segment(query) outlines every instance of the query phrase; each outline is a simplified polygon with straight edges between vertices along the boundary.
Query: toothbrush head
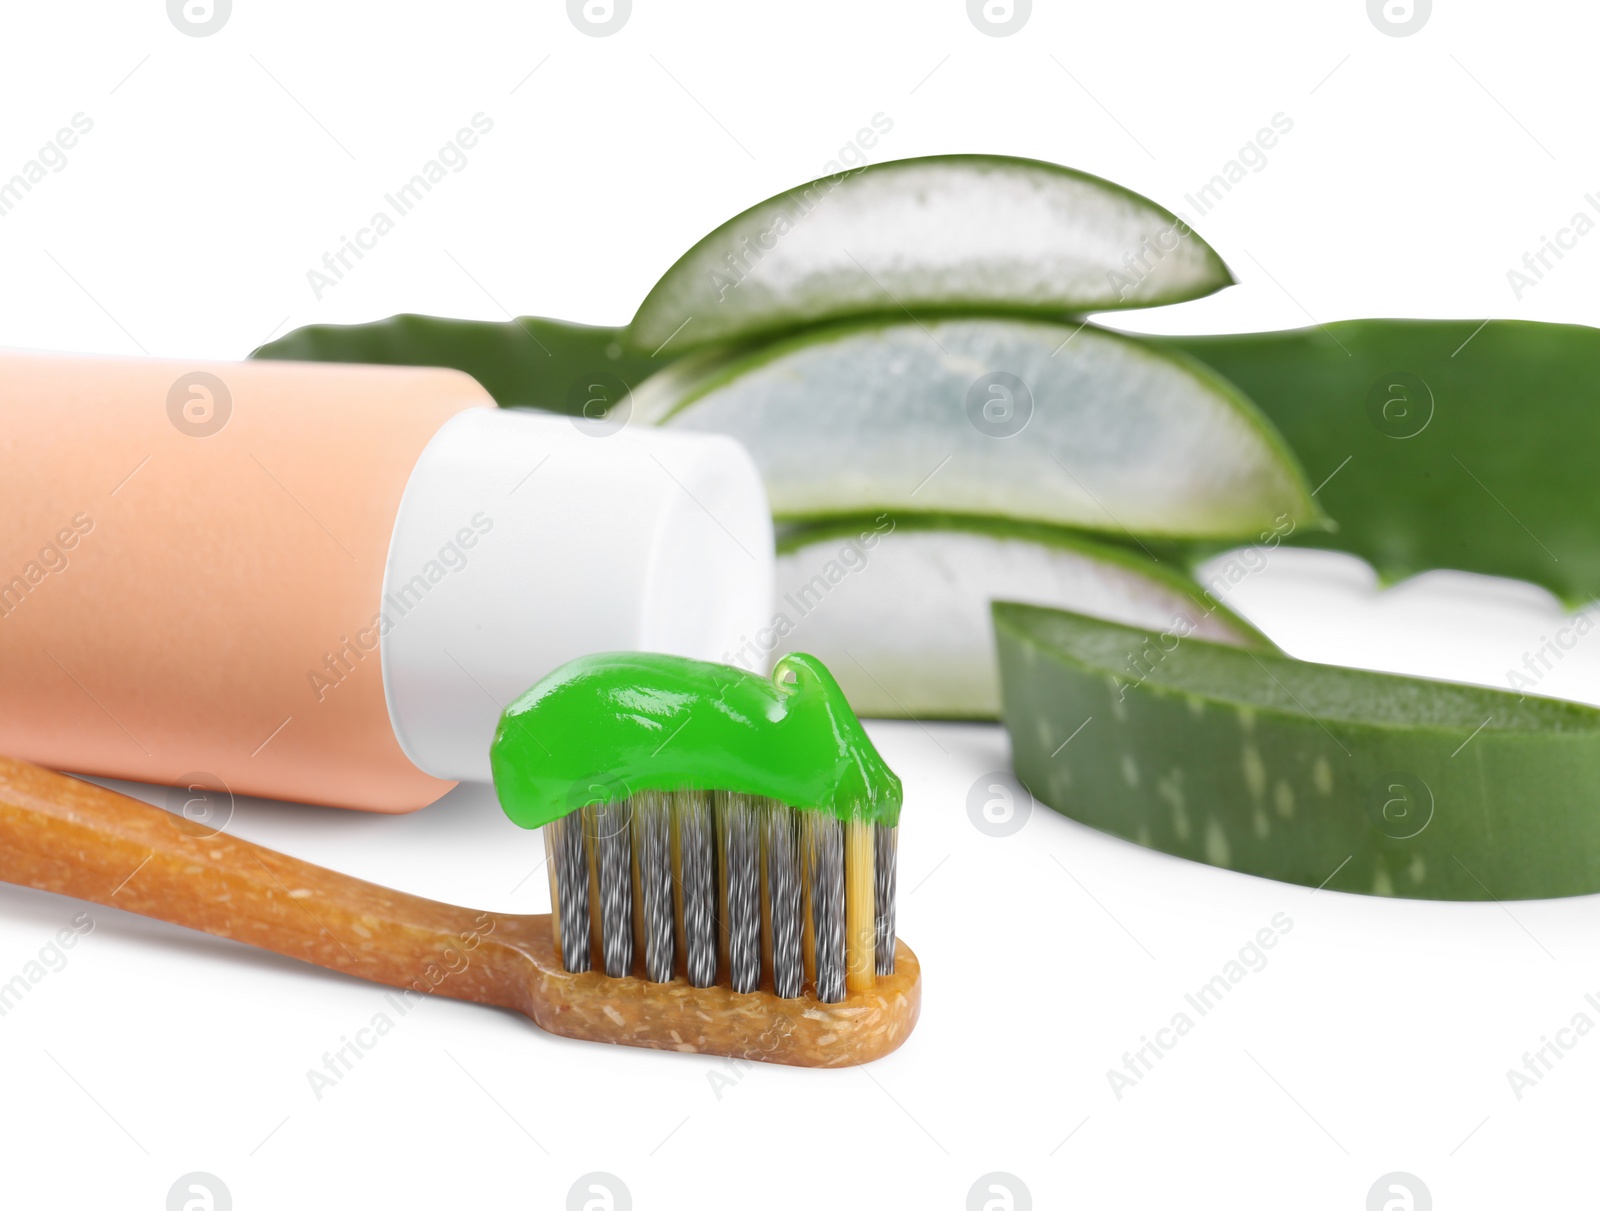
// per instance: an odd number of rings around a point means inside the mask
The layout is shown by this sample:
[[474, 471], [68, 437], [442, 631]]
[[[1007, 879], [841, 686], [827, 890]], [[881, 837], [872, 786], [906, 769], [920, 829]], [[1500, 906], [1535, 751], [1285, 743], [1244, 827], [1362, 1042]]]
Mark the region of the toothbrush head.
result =
[[920, 1003], [920, 967], [895, 930], [896, 858], [902, 785], [872, 745], [825, 665], [803, 653], [784, 657], [770, 679], [727, 666], [662, 655], [623, 653], [580, 658], [548, 675], [504, 712], [491, 754], [497, 793], [512, 820], [544, 831], [552, 901], [550, 951], [536, 961], [547, 994], [564, 1007], [547, 1028], [577, 1037], [822, 1067], [863, 1062], [897, 1047], [915, 1023]]

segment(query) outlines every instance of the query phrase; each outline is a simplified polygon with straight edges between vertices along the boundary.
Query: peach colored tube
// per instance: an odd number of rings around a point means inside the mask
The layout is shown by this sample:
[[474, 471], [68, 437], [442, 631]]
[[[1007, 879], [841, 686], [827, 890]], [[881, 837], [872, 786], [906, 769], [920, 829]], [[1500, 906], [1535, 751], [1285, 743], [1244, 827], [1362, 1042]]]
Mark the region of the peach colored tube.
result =
[[[0, 751], [58, 769], [171, 784], [197, 773], [219, 778], [231, 791], [387, 812], [423, 807], [451, 787], [412, 766], [393, 736], [385, 702], [375, 631], [387, 549], [406, 480], [425, 444], [446, 419], [465, 408], [492, 403], [473, 379], [453, 371], [279, 363], [197, 363], [0, 353]], [[343, 645], [339, 679], [319, 693], [308, 676]]]

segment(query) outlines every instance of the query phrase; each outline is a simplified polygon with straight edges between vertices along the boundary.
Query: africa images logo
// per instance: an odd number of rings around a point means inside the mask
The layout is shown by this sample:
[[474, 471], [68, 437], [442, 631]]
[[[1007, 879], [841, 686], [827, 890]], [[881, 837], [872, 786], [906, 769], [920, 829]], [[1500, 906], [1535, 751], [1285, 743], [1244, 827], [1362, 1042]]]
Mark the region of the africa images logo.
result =
[[1030, 18], [1032, 9], [1032, 0], [967, 0], [967, 13], [972, 24], [982, 33], [991, 37], [1007, 37], [1020, 31]]
[[221, 30], [231, 15], [231, 0], [168, 0], [167, 9], [169, 20], [178, 31], [188, 36], [197, 38], [206, 37]]
[[599, 38], [607, 37], [620, 31], [631, 17], [631, 0], [568, 0], [567, 9], [569, 19], [576, 29], [587, 36]]
[[1367, 9], [1370, 21], [1380, 32], [1392, 37], [1400, 38], [1407, 37], [1420, 31], [1431, 17], [1431, 0], [1368, 0]]

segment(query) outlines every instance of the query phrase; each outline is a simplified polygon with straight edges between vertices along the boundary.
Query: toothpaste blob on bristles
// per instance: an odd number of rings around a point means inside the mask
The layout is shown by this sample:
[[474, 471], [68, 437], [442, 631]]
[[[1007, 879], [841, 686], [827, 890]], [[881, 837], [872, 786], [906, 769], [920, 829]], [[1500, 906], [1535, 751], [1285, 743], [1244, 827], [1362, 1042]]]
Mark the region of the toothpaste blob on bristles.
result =
[[525, 828], [543, 827], [550, 876], [553, 932], [565, 970], [669, 982], [680, 977], [698, 989], [722, 983], [736, 991], [841, 1002], [895, 971], [895, 883], [901, 782], [879, 756], [827, 668], [814, 657], [796, 652], [779, 660], [770, 679], [733, 667], [660, 654], [618, 653], [583, 657], [553, 671], [504, 711], [490, 752], [496, 791], [509, 818]]
[[500, 801], [509, 818], [526, 829], [542, 826], [585, 806], [619, 800], [647, 791], [720, 790], [773, 799], [797, 808], [827, 812], [840, 819], [896, 826], [902, 799], [901, 782], [877, 753], [829, 670], [816, 658], [799, 652], [780, 659], [770, 679], [730, 666], [667, 655], [629, 652], [586, 656], [565, 664], [535, 684], [503, 712], [491, 750], [491, 768]]

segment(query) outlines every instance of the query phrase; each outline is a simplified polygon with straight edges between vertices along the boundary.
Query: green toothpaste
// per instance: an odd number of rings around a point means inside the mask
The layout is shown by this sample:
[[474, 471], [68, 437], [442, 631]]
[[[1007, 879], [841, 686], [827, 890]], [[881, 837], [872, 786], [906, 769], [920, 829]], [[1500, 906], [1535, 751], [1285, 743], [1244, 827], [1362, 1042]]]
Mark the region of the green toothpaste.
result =
[[494, 780], [504, 811], [524, 828], [538, 828], [587, 805], [622, 800], [644, 791], [719, 790], [764, 797], [840, 818], [896, 826], [902, 799], [902, 784], [876, 751], [826, 666], [813, 657], [798, 652], [779, 659], [771, 679], [729, 666], [662, 654], [614, 653], [581, 657], [552, 672], [510, 705], [502, 715], [490, 753]]

